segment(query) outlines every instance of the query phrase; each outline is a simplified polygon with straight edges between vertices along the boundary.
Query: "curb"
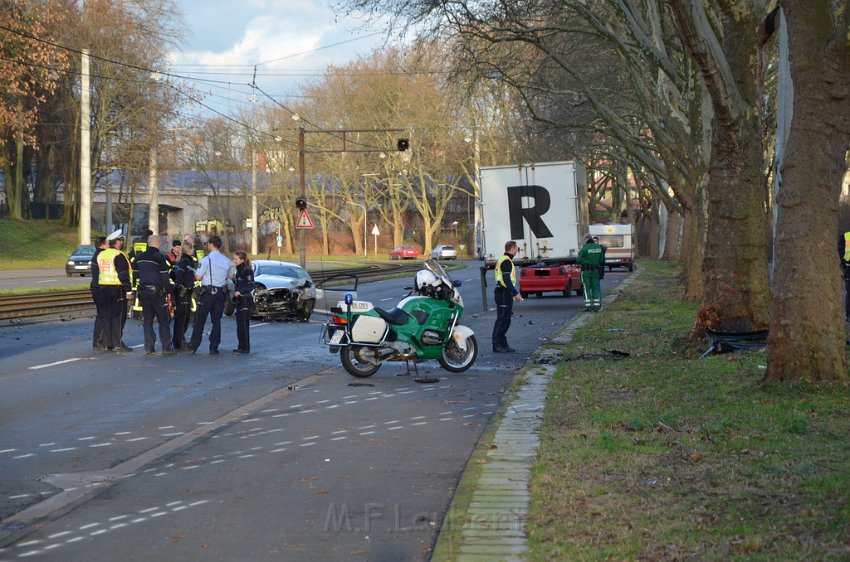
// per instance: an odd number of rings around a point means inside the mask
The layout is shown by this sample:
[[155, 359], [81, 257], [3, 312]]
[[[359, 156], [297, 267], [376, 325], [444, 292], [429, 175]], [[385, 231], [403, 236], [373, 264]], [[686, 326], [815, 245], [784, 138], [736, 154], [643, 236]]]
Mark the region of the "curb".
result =
[[[540, 443], [539, 430], [542, 423], [549, 381], [557, 371], [562, 347], [570, 342], [575, 332], [592, 321], [594, 312], [581, 312], [570, 320], [543, 346], [534, 352], [513, 383], [514, 393], [508, 395], [498, 411], [495, 433], [480, 440], [471, 457], [477, 458], [482, 467], [473, 469], [468, 462], [458, 487], [473, 489], [468, 505], [462, 505], [456, 493], [436, 542], [432, 560], [449, 560], [457, 562], [525, 561], [529, 552], [526, 524], [529, 509], [531, 472]], [[608, 306], [641, 272], [637, 270], [620, 282], [602, 300]], [[460, 534], [448, 532], [456, 526]]]

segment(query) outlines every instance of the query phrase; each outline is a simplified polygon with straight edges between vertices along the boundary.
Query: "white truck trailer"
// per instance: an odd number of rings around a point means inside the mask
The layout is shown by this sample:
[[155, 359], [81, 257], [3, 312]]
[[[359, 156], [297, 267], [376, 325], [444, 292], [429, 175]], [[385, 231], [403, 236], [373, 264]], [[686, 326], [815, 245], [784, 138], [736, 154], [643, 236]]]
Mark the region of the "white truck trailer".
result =
[[478, 246], [479, 256], [491, 267], [504, 252], [504, 243], [514, 239], [518, 244], [518, 253], [513, 261], [519, 265], [543, 262], [550, 264], [573, 263], [588, 231], [588, 210], [585, 172], [583, 167], [571, 161], [484, 167], [480, 169], [482, 217]]

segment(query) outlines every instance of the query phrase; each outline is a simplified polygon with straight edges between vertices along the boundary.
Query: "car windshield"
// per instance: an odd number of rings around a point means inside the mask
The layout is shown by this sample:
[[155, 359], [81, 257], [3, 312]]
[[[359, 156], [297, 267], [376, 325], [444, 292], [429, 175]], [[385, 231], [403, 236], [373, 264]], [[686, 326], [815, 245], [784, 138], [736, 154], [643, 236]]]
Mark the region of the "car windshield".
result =
[[257, 265], [256, 271], [256, 275], [269, 275], [287, 277], [299, 279], [310, 279], [306, 272], [302, 269], [294, 266], [282, 264], [264, 264], [262, 265]]
[[446, 245], [442, 247], [443, 250], [450, 251], [454, 250], [454, 246], [450, 245]]
[[72, 255], [81, 256], [93, 256], [96, 250], [95, 246], [89, 245], [85, 245], [83, 246], [78, 246], [72, 253]]

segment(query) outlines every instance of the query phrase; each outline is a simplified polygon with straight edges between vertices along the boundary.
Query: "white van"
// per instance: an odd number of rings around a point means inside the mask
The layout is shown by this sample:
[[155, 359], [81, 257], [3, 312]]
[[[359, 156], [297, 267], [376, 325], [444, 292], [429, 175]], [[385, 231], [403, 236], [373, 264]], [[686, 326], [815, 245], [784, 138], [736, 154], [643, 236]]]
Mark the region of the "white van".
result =
[[634, 268], [635, 259], [634, 236], [634, 224], [591, 224], [588, 231], [591, 235], [599, 238], [599, 242], [605, 249], [605, 264], [610, 271], [615, 267], [625, 267], [631, 272]]

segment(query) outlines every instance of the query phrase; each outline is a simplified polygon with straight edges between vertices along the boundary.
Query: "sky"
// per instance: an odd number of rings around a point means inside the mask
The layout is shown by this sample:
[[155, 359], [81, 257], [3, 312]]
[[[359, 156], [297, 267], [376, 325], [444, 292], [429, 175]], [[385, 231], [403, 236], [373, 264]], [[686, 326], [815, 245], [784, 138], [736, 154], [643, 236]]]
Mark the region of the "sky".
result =
[[[205, 93], [205, 105], [229, 115], [250, 105], [251, 87], [256, 65], [256, 83], [259, 88], [279, 101], [299, 95], [299, 86], [316, 80], [328, 65], [343, 65], [387, 44], [386, 26], [371, 24], [365, 28], [363, 20], [336, 14], [327, 0], [177, 0], [178, 8], [183, 12], [186, 32], [182, 51], [171, 53], [172, 73], [219, 82], [196, 83], [196, 87]], [[262, 92], [257, 92], [258, 98], [264, 99]]]

